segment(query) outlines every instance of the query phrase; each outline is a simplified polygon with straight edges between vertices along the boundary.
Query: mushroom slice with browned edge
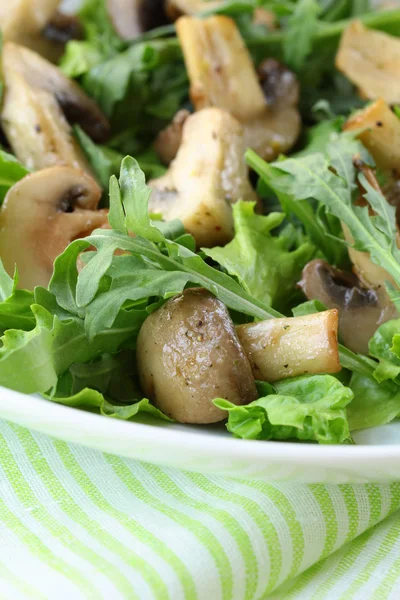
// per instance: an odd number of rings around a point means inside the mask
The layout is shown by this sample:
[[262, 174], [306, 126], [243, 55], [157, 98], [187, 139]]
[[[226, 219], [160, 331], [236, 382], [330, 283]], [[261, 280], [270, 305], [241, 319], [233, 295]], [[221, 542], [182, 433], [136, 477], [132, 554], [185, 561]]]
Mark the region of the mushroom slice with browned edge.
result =
[[2, 65], [5, 90], [1, 118], [1, 124], [12, 149], [20, 161], [30, 169], [36, 170], [57, 164], [68, 164], [91, 172], [84, 155], [73, 135], [68, 121], [79, 124], [91, 138], [98, 142], [105, 141], [109, 131], [108, 122], [98, 107], [83, 91], [77, 84], [64, 76], [58, 68], [27, 48], [9, 42], [4, 45], [2, 53]]
[[[181, 17], [177, 22], [176, 26], [191, 84], [190, 91], [191, 98], [196, 110], [211, 106], [215, 106], [228, 111], [243, 124], [246, 145], [254, 150], [264, 159], [271, 160], [292, 147], [300, 132], [301, 121], [297, 107], [297, 92], [288, 94], [275, 93], [273, 103], [265, 93], [262, 86], [247, 49], [235, 22], [230, 18], [218, 15], [203, 20], [193, 17]], [[275, 82], [283, 85], [282, 76]], [[277, 71], [275, 63], [274, 68], [276, 76]]]
[[45, 29], [55, 14], [60, 3], [60, 0], [3, 0], [0, 4], [0, 29], [3, 39], [3, 43], [10, 41], [29, 47], [52, 60], [54, 60], [54, 55], [59, 56], [58, 50], [62, 50], [62, 46], [49, 42], [43, 34]]
[[176, 156], [182, 142], [183, 132], [183, 127], [185, 122], [190, 115], [189, 111], [185, 109], [181, 109], [176, 114], [171, 123], [159, 133], [154, 144], [154, 148], [160, 159], [164, 164], [169, 165]]
[[212, 400], [219, 397], [224, 398], [237, 405], [247, 404], [258, 397], [250, 365], [237, 336], [234, 325], [224, 304], [205, 289], [187, 289], [183, 294], [170, 300], [146, 319], [140, 331], [137, 343], [137, 360], [139, 377], [144, 393], [162, 411], [179, 422], [203, 424], [218, 422], [226, 417], [225, 413], [213, 405]]
[[273, 382], [282, 379], [307, 374], [336, 373], [341, 370], [339, 358], [337, 338], [338, 326], [338, 310], [329, 310], [320, 313], [298, 317], [274, 319], [238, 326], [236, 329], [241, 343], [250, 361], [255, 379]]
[[368, 29], [359, 21], [352, 21], [343, 33], [336, 58], [336, 66], [351, 82], [357, 86], [362, 98], [373, 100], [382, 98], [390, 104], [400, 103], [400, 39], [382, 32]]
[[328, 308], [336, 308], [339, 312], [339, 332], [346, 346], [356, 352], [368, 354], [368, 343], [378, 327], [383, 323], [397, 317], [398, 313], [389, 298], [383, 283], [375, 289], [363, 287], [359, 280], [352, 274], [336, 269], [323, 260], [317, 259], [308, 263], [303, 272], [303, 276], [299, 285], [306, 296], [310, 300], [319, 300]]
[[0, 210], [0, 257], [7, 272], [12, 275], [16, 265], [19, 275], [19, 287], [31, 289], [38, 285], [47, 286], [53, 271], [53, 262], [65, 249], [72, 240], [89, 235], [95, 228], [104, 226], [107, 222], [107, 212], [100, 210], [96, 210], [101, 196], [101, 191], [94, 179], [81, 170], [66, 166], [56, 166], [27, 175], [10, 189]]
[[106, 0], [107, 10], [116, 31], [121, 38], [128, 41], [132, 40], [147, 31], [167, 23], [168, 21], [165, 10], [165, 0]]
[[224, 244], [233, 238], [233, 227], [232, 204], [238, 200], [256, 200], [256, 195], [248, 180], [248, 170], [243, 156], [246, 148], [240, 123], [227, 112], [216, 108], [207, 108], [192, 115], [184, 122], [182, 143], [176, 158], [165, 175], [148, 183], [153, 189], [149, 204], [150, 212], [160, 213], [165, 220], [180, 219], [188, 232], [193, 235], [199, 247], [210, 247]]
[[170, 300], [147, 318], [139, 334], [137, 345], [137, 360], [139, 377], [144, 392], [163, 412], [180, 422], [201, 424], [222, 421], [226, 415], [211, 403], [214, 398], [224, 398], [237, 405], [246, 405], [257, 397], [253, 378], [270, 381], [311, 373], [335, 373], [341, 370], [338, 353], [337, 332], [338, 319], [336, 310], [303, 317], [276, 319], [235, 327], [224, 304], [205, 289], [193, 288]]

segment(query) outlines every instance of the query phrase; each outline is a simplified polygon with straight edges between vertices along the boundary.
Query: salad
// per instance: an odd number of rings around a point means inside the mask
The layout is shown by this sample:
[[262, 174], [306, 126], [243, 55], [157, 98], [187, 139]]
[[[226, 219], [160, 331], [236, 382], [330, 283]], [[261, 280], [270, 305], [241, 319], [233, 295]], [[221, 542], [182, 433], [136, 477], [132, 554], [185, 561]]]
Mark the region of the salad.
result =
[[368, 0], [87, 0], [74, 15], [62, 11], [59, 0], [13, 0], [0, 6], [1, 51], [0, 170], [0, 385], [28, 394], [40, 394], [50, 401], [128, 420], [146, 412], [152, 418], [201, 425], [220, 423], [238, 438], [265, 440], [298, 440], [331, 444], [352, 443], [351, 431], [388, 423], [400, 416], [400, 50], [400, 8], [372, 7]]

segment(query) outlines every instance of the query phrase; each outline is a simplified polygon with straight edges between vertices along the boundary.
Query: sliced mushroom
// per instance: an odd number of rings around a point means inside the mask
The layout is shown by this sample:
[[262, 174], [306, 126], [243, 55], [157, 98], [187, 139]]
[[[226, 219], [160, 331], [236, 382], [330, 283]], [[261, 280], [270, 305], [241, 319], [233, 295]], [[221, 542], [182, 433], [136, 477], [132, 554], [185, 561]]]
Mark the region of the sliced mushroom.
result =
[[57, 11], [52, 17], [43, 30], [43, 37], [48, 40], [52, 41], [63, 46], [69, 41], [75, 39], [79, 40], [83, 38], [83, 28], [78, 18], [73, 15], [68, 15], [61, 12]]
[[385, 171], [390, 175], [396, 177], [400, 177], [400, 120], [392, 111], [386, 102], [381, 98], [351, 116], [344, 126], [344, 130], [358, 132], [359, 138], [371, 154], [379, 168]]
[[224, 0], [166, 0], [166, 11], [170, 19], [174, 21], [183, 15], [193, 15], [200, 14], [207, 11], [217, 9], [224, 4]]
[[166, 175], [148, 183], [153, 189], [149, 204], [150, 212], [160, 213], [165, 220], [179, 218], [183, 223], [186, 230], [194, 236], [199, 247], [221, 245], [233, 238], [233, 221], [231, 205], [238, 200], [256, 200], [256, 195], [248, 180], [248, 170], [244, 159], [245, 145], [241, 124], [228, 113], [217, 108], [207, 108], [188, 117], [183, 128], [183, 139], [177, 156]]
[[68, 244], [75, 239], [87, 235], [94, 229], [102, 226], [107, 223], [107, 212], [96, 210], [101, 196], [101, 191], [94, 179], [82, 171], [68, 166], [55, 166], [28, 175], [10, 189], [0, 210], [0, 257], [7, 272], [12, 276], [16, 264], [19, 274], [19, 287], [31, 289], [38, 285], [47, 286], [51, 275], [55, 258], [64, 251]]
[[34, 52], [24, 47], [9, 42], [4, 45], [2, 56], [2, 62], [5, 87], [3, 106], [1, 114], [1, 124], [12, 149], [21, 162], [31, 169], [39, 169], [58, 164], [69, 164], [90, 171], [87, 161], [74, 136], [68, 122], [77, 123], [96, 141], [104, 141], [109, 131], [108, 123], [98, 107], [81, 89], [76, 83], [68, 79], [54, 66]]
[[47, 26], [55, 14], [61, 0], [8, 0], [0, 3], [0, 29], [2, 33], [3, 42], [11, 41], [30, 48], [45, 56], [50, 60], [55, 61], [59, 58], [63, 51], [63, 45], [48, 39], [44, 33]]
[[320, 313], [298, 317], [275, 319], [239, 326], [236, 328], [239, 339], [250, 361], [255, 379], [272, 382], [282, 379], [307, 374], [330, 373], [338, 373], [341, 369], [338, 351], [337, 335], [338, 327], [338, 310], [329, 310]]
[[336, 67], [353, 83], [359, 88], [360, 93], [363, 98], [373, 100], [382, 98], [391, 105], [400, 102], [400, 39], [382, 32], [365, 28], [361, 21], [352, 21], [343, 33], [336, 59]]
[[182, 142], [183, 132], [183, 127], [186, 120], [190, 115], [189, 111], [182, 109], [175, 116], [172, 122], [163, 130], [159, 134], [154, 144], [154, 148], [160, 159], [164, 164], [169, 165], [176, 156]]
[[356, 352], [368, 354], [368, 342], [377, 329], [381, 324], [398, 316], [397, 312], [390, 300], [383, 285], [373, 289], [363, 287], [358, 279], [353, 275], [334, 268], [324, 261], [317, 259], [309, 263], [303, 271], [303, 277], [299, 285], [306, 296], [310, 300], [319, 300], [328, 308], [336, 308], [339, 312], [339, 331], [346, 346]]
[[166, 23], [167, 19], [164, 7], [166, 0], [106, 0], [108, 12], [113, 23], [115, 30], [122, 39], [129, 41], [137, 37], [142, 33], [157, 27]]
[[[273, 101], [268, 106], [268, 100], [260, 83], [249, 53], [234, 21], [226, 16], [213, 16], [203, 20], [192, 17], [181, 17], [176, 23], [177, 33], [180, 40], [191, 84], [190, 92], [192, 101], [197, 110], [211, 106], [216, 106], [228, 111], [241, 122], [244, 128], [246, 144], [255, 150], [265, 159], [272, 160], [293, 146], [300, 132], [301, 120], [296, 106], [297, 94], [292, 92], [286, 95], [280, 91], [276, 92]], [[275, 70], [269, 73], [270, 85], [272, 89], [274, 79], [282, 86], [284, 77], [276, 77], [277, 70], [275, 65]], [[286, 82], [282, 89], [286, 89]]]
[[146, 319], [140, 331], [137, 343], [137, 361], [139, 377], [144, 392], [163, 412], [180, 422], [202, 424], [218, 422], [226, 417], [225, 413], [214, 406], [211, 400], [222, 397], [238, 405], [246, 404], [256, 399], [257, 395], [250, 364], [240, 344], [232, 321], [224, 304], [204, 289], [188, 289], [182, 294], [170, 300]]

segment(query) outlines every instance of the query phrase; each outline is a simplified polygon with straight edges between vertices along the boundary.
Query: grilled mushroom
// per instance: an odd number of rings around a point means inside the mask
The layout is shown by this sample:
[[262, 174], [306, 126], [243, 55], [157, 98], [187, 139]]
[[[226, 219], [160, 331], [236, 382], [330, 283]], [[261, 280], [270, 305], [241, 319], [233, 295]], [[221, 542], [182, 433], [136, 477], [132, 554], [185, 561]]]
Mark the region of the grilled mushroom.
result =
[[159, 134], [154, 144], [154, 148], [160, 159], [164, 164], [169, 165], [176, 156], [182, 141], [184, 123], [190, 115], [189, 111], [182, 109], [175, 116], [172, 122], [163, 130]]
[[363, 287], [359, 280], [353, 275], [334, 268], [324, 261], [317, 259], [309, 263], [303, 271], [303, 277], [299, 285], [308, 299], [321, 301], [327, 308], [336, 308], [339, 312], [339, 331], [346, 346], [356, 352], [368, 354], [368, 342], [377, 329], [381, 324], [398, 316], [397, 312], [390, 300], [383, 284], [378, 286], [374, 289]]
[[75, 239], [87, 235], [94, 229], [107, 224], [107, 212], [96, 209], [101, 196], [101, 191], [96, 182], [87, 174], [80, 170], [67, 166], [55, 166], [28, 175], [10, 189], [0, 210], [0, 257], [8, 273], [12, 276], [16, 264], [19, 274], [19, 287], [31, 289], [38, 285], [47, 286], [52, 273], [53, 263], [56, 257]]
[[107, 0], [107, 9], [116, 31], [122, 39], [129, 41], [137, 37], [144, 32], [164, 24], [168, 22], [164, 8], [165, 0]]
[[73, 135], [68, 122], [77, 123], [97, 142], [104, 141], [109, 131], [108, 123], [98, 107], [81, 89], [76, 83], [68, 79], [54, 66], [34, 52], [24, 47], [9, 42], [4, 45], [2, 56], [2, 62], [5, 87], [4, 99], [1, 115], [1, 124], [12, 149], [21, 162], [31, 169], [40, 169], [56, 164], [68, 164], [89, 170], [87, 161]]
[[[293, 146], [300, 132], [300, 116], [296, 107], [297, 99], [297, 86], [293, 84], [293, 74], [286, 84], [287, 75], [277, 75], [279, 69], [276, 63], [267, 68], [265, 80], [270, 82], [270, 89], [276, 88], [273, 101], [265, 95], [263, 88], [260, 83], [247, 48], [234, 21], [226, 16], [213, 16], [203, 20], [192, 17], [182, 17], [177, 21], [176, 28], [181, 44], [191, 84], [190, 92], [192, 101], [197, 110], [214, 105], [228, 111], [243, 124], [246, 144], [267, 160], [273, 159]], [[289, 82], [294, 91], [284, 94]]]
[[186, 230], [194, 236], [199, 247], [226, 244], [233, 236], [233, 221], [231, 204], [240, 199], [247, 200], [255, 200], [256, 196], [248, 180], [248, 171], [244, 159], [245, 145], [241, 125], [228, 112], [215, 108], [207, 108], [188, 117], [183, 128], [183, 139], [177, 156], [166, 175], [148, 183], [153, 189], [149, 205], [151, 212], [160, 213], [167, 220], [178, 218], [183, 222]]
[[246, 404], [256, 399], [257, 395], [250, 364], [240, 344], [232, 321], [224, 304], [204, 289], [188, 289], [183, 294], [172, 299], [147, 318], [140, 331], [137, 344], [138, 371], [143, 391], [163, 412], [180, 422], [201, 424], [217, 422], [222, 420], [227, 416], [212, 404], [212, 400], [218, 397], [223, 397], [238, 405]]

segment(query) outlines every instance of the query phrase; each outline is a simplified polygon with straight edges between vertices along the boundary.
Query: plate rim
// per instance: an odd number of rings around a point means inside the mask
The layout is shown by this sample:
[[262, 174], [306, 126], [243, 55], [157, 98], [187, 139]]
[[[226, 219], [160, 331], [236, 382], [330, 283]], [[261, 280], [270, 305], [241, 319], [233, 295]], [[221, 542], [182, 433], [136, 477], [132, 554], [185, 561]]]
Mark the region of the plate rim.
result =
[[[233, 459], [248, 460], [254, 457], [257, 461], [265, 459], [271, 463], [293, 461], [304, 466], [320, 465], [321, 461], [334, 461], [336, 466], [347, 465], [350, 457], [360, 462], [380, 460], [384, 457], [389, 460], [400, 459], [400, 444], [328, 445], [307, 443], [251, 440], [243, 440], [232, 437], [211, 436], [205, 432], [194, 432], [158, 427], [157, 432], [157, 445], [165, 444], [170, 449], [184, 447], [187, 452], [194, 451], [206, 455], [219, 451]], [[20, 425], [38, 431], [44, 431], [35, 425], [36, 421], [49, 422], [59, 421], [60, 425], [76, 424], [76, 419], [80, 418], [81, 428], [108, 438], [115, 436], [129, 438], [135, 444], [147, 443], [154, 435], [154, 426], [146, 424], [112, 418], [63, 405], [41, 398], [19, 392], [0, 386], [0, 418], [17, 423], [21, 421], [12, 417], [16, 414], [33, 414], [32, 419], [28, 416], [22, 420], [31, 424]], [[50, 433], [46, 429], [46, 434], [59, 439], [58, 432]], [[82, 441], [82, 445], [90, 445]]]

